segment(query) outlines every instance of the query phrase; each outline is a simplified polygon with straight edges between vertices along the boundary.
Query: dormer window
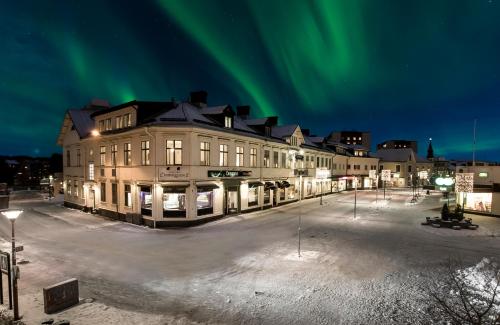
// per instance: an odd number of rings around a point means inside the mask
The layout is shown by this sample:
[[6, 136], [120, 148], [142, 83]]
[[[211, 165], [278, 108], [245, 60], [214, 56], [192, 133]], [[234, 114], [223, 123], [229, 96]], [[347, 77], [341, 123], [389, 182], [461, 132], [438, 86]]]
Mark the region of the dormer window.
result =
[[232, 117], [228, 116], [225, 116], [225, 128], [232, 128]]

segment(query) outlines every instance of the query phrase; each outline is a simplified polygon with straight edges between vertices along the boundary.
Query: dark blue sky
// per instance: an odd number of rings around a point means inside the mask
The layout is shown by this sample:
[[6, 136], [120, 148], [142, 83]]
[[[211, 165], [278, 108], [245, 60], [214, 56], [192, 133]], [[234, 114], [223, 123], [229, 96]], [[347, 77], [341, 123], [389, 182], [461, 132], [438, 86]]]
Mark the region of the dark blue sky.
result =
[[261, 1], [158, 1], [145, 3], [117, 1], [28, 1], [5, 2], [0, 11], [0, 39], [4, 49], [0, 53], [0, 102], [2, 114], [0, 129], [0, 154], [46, 155], [60, 150], [55, 144], [65, 109], [83, 106], [93, 98], [104, 98], [115, 104], [134, 99], [155, 100], [186, 99], [190, 90], [207, 89], [210, 104], [251, 104], [254, 116], [279, 115], [281, 123], [299, 123], [320, 136], [339, 129], [371, 130], [373, 143], [395, 138], [416, 139], [423, 155], [429, 137], [433, 138], [435, 152], [448, 158], [471, 158], [473, 121], [477, 117], [477, 159], [500, 160], [500, 138], [497, 130], [500, 120], [500, 4], [499, 0], [441, 1], [322, 1], [284, 0]]

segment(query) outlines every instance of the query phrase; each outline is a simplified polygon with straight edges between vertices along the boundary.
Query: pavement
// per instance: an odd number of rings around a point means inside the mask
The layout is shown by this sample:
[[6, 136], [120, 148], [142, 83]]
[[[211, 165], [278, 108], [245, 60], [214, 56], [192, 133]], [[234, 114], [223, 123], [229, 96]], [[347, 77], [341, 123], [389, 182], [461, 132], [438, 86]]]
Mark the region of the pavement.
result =
[[[407, 285], [409, 279], [417, 279], [421, 273], [435, 272], [450, 257], [460, 257], [467, 265], [477, 263], [484, 257], [499, 258], [500, 219], [482, 216], [470, 216], [480, 227], [477, 231], [467, 230], [438, 229], [420, 225], [426, 216], [437, 216], [442, 203], [440, 194], [424, 195], [415, 203], [410, 203], [411, 190], [394, 190], [387, 193], [387, 200], [383, 200], [381, 191], [360, 191], [356, 192], [357, 210], [354, 218], [354, 192], [345, 192], [323, 197], [323, 206], [318, 198], [290, 204], [278, 208], [225, 218], [200, 226], [183, 229], [152, 229], [120, 222], [62, 207], [61, 199], [20, 201], [11, 202], [11, 208], [21, 208], [25, 211], [16, 223], [16, 238], [25, 249], [17, 257], [22, 261], [20, 287], [21, 311], [25, 320], [34, 324], [47, 317], [43, 312], [42, 288], [75, 276], [80, 282], [80, 296], [91, 301], [57, 314], [56, 318], [69, 318], [72, 324], [104, 323], [109, 324], [208, 324], [276, 324], [399, 323], [376, 308], [402, 296], [411, 299]], [[1, 249], [9, 250], [10, 222], [0, 218], [0, 237], [4, 239]], [[298, 256], [298, 224], [301, 215], [301, 257]]]

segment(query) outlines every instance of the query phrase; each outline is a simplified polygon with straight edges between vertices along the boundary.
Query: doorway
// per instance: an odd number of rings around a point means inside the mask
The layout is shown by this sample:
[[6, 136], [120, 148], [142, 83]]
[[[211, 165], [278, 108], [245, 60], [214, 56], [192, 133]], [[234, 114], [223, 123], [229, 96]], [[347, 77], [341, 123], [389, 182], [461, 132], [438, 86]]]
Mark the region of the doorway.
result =
[[228, 187], [227, 192], [227, 206], [226, 208], [227, 214], [234, 214], [239, 212], [239, 198], [238, 187]]

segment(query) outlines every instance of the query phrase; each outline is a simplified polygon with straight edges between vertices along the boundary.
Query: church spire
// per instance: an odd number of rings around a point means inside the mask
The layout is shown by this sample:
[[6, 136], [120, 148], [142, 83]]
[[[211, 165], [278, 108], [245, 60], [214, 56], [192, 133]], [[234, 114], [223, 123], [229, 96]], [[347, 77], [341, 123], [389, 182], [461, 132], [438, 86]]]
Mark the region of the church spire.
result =
[[432, 138], [429, 138], [429, 143], [427, 151], [427, 159], [429, 159], [429, 160], [434, 158], [434, 154], [432, 144]]

